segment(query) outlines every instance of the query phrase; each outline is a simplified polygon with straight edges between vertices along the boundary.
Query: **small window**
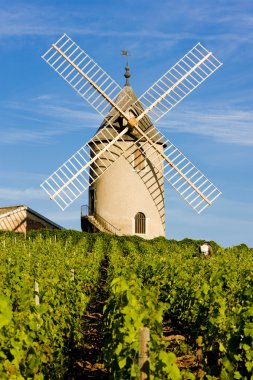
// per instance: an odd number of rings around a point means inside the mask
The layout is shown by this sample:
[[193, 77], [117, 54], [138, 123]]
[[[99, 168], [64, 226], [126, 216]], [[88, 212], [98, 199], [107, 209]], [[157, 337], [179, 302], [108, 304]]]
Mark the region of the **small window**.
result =
[[146, 219], [145, 215], [141, 212], [138, 212], [135, 216], [135, 233], [138, 234], [145, 234], [146, 232]]
[[145, 157], [140, 149], [136, 149], [134, 153], [133, 164], [134, 169], [135, 171], [139, 171], [145, 169], [146, 165], [146, 161]]

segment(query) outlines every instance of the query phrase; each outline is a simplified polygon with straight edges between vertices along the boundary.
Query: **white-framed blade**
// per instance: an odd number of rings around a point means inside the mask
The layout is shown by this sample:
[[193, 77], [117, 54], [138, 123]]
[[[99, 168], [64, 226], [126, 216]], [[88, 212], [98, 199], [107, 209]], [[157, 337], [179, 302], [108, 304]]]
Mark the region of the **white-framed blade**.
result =
[[156, 122], [168, 112], [172, 109], [204, 81], [219, 68], [222, 64], [217, 58], [202, 45], [198, 43], [168, 71], [145, 92], [132, 107], [138, 108], [138, 105], [141, 104], [140, 113], [136, 120], [141, 120], [147, 113], [152, 122]]
[[126, 92], [122, 90], [120, 86], [84, 51], [70, 38], [65, 33], [42, 57], [74, 90], [100, 114], [104, 117], [103, 128], [87, 143], [82, 147], [49, 177], [40, 185], [58, 205], [63, 210], [67, 207], [110, 167], [109, 166], [122, 154], [122, 148], [115, 143], [128, 131], [128, 127], [118, 130], [113, 126], [115, 121], [121, 116], [128, 120], [129, 116], [123, 112], [128, 110], [129, 105], [132, 101]]
[[64, 163], [51, 175], [40, 185], [63, 211], [82, 194], [96, 180], [107, 171], [107, 170], [123, 153], [121, 145], [116, 144], [128, 130], [127, 126], [120, 132], [116, 131], [113, 126], [108, 127], [107, 123], [98, 133], [83, 146]]
[[71, 87], [101, 115], [105, 118], [111, 107], [118, 111], [116, 118], [120, 113], [122, 117], [127, 117], [122, 110], [128, 108], [128, 103], [131, 101], [126, 93], [124, 97], [122, 97], [120, 102], [116, 103], [118, 96], [122, 89], [100, 66], [67, 35], [63, 34], [61, 38], [55, 43], [49, 49], [42, 57]]
[[[140, 128], [136, 125], [139, 135], [138, 140], [135, 141], [135, 150], [140, 150], [140, 146], [146, 161], [147, 160], [154, 167], [154, 174], [158, 174], [162, 175], [187, 203], [192, 208], [199, 214], [206, 208], [211, 205], [222, 193], [176, 146], [157, 130], [153, 129], [153, 132], [148, 135]], [[133, 153], [133, 149], [129, 149], [124, 155], [127, 160], [131, 162]], [[140, 171], [139, 175], [145, 180], [145, 172]], [[159, 144], [163, 146], [163, 150], [162, 151], [158, 149]]]
[[[155, 170], [164, 176], [194, 210], [199, 213], [216, 199], [221, 193], [172, 143], [158, 132], [148, 121], [148, 125], [143, 127], [144, 116], [149, 116], [152, 121], [156, 121], [176, 105], [217, 69], [221, 64], [216, 58], [201, 45], [197, 45], [189, 52], [133, 104], [132, 98], [128, 96], [126, 91], [122, 92], [120, 86], [107, 74], [78, 46], [65, 33], [43, 56], [44, 60], [84, 99], [99, 113], [105, 118], [104, 127], [86, 144], [58, 169], [41, 185], [49, 195], [63, 210], [67, 207], [113, 164], [125, 152], [126, 159], [128, 152], [121, 145], [116, 143], [129, 131], [130, 124], [134, 136], [138, 135], [136, 145], [139, 149], [139, 142], [143, 147], [146, 158], [151, 161]], [[128, 121], [128, 126], [122, 128], [123, 120], [118, 124], [119, 115]], [[156, 147], [156, 143], [164, 144], [164, 152], [160, 152]], [[137, 117], [131, 114], [131, 109], [137, 112]], [[160, 160], [165, 161], [164, 171], [161, 165]], [[154, 159], [154, 151], [159, 152]]]

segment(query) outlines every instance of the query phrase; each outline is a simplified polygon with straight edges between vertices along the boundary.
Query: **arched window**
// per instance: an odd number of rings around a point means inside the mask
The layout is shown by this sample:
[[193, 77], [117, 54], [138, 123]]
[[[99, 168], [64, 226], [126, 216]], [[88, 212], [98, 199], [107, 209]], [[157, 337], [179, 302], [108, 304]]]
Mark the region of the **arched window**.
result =
[[146, 232], [146, 219], [145, 215], [141, 212], [138, 212], [135, 216], [135, 233], [138, 234], [145, 234]]

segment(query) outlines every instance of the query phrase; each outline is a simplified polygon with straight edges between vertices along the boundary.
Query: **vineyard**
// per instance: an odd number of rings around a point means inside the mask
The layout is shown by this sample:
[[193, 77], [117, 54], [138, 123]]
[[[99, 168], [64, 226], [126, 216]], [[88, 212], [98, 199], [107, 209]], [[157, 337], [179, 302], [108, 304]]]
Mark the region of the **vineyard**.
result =
[[157, 380], [172, 379], [253, 379], [253, 250], [244, 245], [223, 249], [212, 241], [213, 257], [206, 259], [197, 254], [200, 241], [185, 239], [179, 242], [162, 238], [146, 241], [137, 237], [120, 237], [104, 234], [89, 234], [73, 231], [44, 231], [26, 234], [0, 233], [0, 378], [4, 380], [25, 379], [116, 379], [140, 379], [138, 362], [140, 328], [147, 327], [150, 332], [150, 351], [149, 378]]

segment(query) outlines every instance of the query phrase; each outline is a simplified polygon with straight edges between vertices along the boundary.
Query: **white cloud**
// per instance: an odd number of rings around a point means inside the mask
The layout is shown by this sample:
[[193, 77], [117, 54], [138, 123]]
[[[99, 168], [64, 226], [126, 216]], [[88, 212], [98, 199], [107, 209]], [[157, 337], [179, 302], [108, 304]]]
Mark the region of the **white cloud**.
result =
[[31, 130], [27, 130], [23, 128], [10, 128], [3, 131], [1, 133], [1, 144], [14, 144], [28, 142], [43, 142], [53, 136], [55, 136], [58, 134], [62, 134], [62, 130], [56, 131], [51, 130], [37, 131]]
[[33, 36], [38, 35], [48, 35], [52, 34], [57, 33], [58, 28], [56, 23], [53, 23], [56, 12], [53, 8], [48, 8], [44, 7], [37, 8], [34, 6], [28, 6], [23, 3], [22, 5], [15, 5], [7, 7], [1, 7], [0, 14], [0, 31], [1, 37], [20, 37], [29, 35]]
[[[24, 118], [27, 114], [30, 115], [40, 115], [40, 116], [53, 118], [57, 120], [64, 121], [69, 124], [69, 122], [73, 123], [78, 122], [82, 122], [86, 121], [93, 122], [97, 122], [100, 117], [95, 111], [86, 111], [85, 104], [83, 111], [80, 107], [84, 106], [77, 101], [75, 104], [62, 100], [59, 106], [59, 100], [55, 99], [52, 95], [42, 95], [32, 99], [26, 99], [26, 102], [18, 101], [12, 101], [4, 102], [2, 105], [10, 109], [22, 111]], [[77, 109], [77, 104], [80, 109]]]
[[25, 201], [37, 200], [45, 198], [44, 193], [41, 188], [33, 188], [17, 189], [5, 187], [0, 187], [0, 196], [1, 202], [10, 201], [11, 201], [15, 203], [22, 203]]
[[[37, 129], [33, 126], [29, 128], [20, 126], [16, 127], [6, 127], [1, 132], [1, 144], [13, 144], [23, 142], [29, 142], [46, 143], [56, 136], [66, 135], [70, 133], [92, 129], [96, 130], [102, 121], [100, 117], [95, 110], [87, 111], [85, 106], [83, 111], [77, 102], [78, 108], [73, 103], [64, 101], [59, 105], [56, 99], [49, 95], [41, 95], [24, 103], [19, 101], [5, 102], [3, 105], [10, 110], [18, 110], [20, 119], [34, 121]], [[253, 146], [253, 111], [250, 109], [241, 109], [229, 103], [223, 106], [219, 104], [216, 107], [213, 103], [208, 109], [206, 104], [187, 104], [187, 106], [181, 107], [180, 112], [171, 112], [157, 123], [158, 128], [161, 127], [166, 136], [168, 131], [180, 133], [188, 133], [201, 136], [208, 136], [221, 143]]]
[[[161, 44], [160, 49], [164, 48], [165, 41], [170, 45], [183, 40], [211, 40], [216, 43], [222, 40], [237, 45], [239, 41], [252, 42], [252, 33], [250, 33], [250, 28], [252, 24], [252, 16], [248, 14], [247, 7], [243, 7], [229, 4], [230, 9], [228, 13], [228, 6], [213, 7], [202, 2], [193, 7], [188, 2], [183, 2], [182, 8], [187, 10], [184, 15], [185, 19], [185, 23], [188, 27], [178, 33], [173, 30], [165, 32], [161, 25], [161, 16], [164, 22], [168, 22], [167, 14], [170, 13], [171, 17], [175, 18], [174, 22], [181, 19], [182, 15], [178, 10], [178, 5], [172, 9], [170, 2], [169, 9], [169, 13], [164, 3], [162, 7], [152, 6], [148, 7], [143, 18], [139, 17], [138, 23], [130, 30], [123, 27], [124, 23], [120, 22], [123, 12], [116, 8], [110, 10], [110, 18], [106, 19], [101, 6], [100, 13], [96, 14], [91, 11], [84, 13], [82, 8], [75, 10], [71, 8], [62, 7], [60, 11], [57, 7], [51, 6], [29, 6], [25, 4], [7, 7], [0, 9], [0, 34], [1, 38], [31, 36], [48, 36], [59, 35], [65, 32], [71, 34], [83, 36], [108, 37], [113, 37], [133, 39], [134, 43], [137, 43], [136, 38], [140, 39], [139, 43], [142, 44], [146, 40], [150, 41], [157, 40], [150, 54], [154, 54], [154, 49], [159, 49], [159, 40]], [[214, 33], [207, 33], [192, 27], [195, 23], [205, 24], [224, 24], [233, 27]], [[125, 19], [133, 17], [131, 10], [125, 9], [124, 14]], [[247, 33], [238, 33], [237, 27], [246, 29], [248, 27]], [[109, 9], [105, 9], [105, 14], [108, 10]]]
[[[2, 109], [6, 109], [11, 115], [13, 111], [18, 111], [18, 116], [15, 122], [19, 124], [18, 127], [5, 125], [4, 129], [1, 130], [1, 135], [0, 144], [13, 144], [29, 142], [44, 143], [51, 141], [53, 137], [58, 136], [66, 135], [73, 132], [84, 131], [94, 127], [94, 133], [102, 121], [100, 116], [97, 115], [96, 111], [89, 111], [78, 109], [71, 104], [63, 101], [61, 105], [56, 104], [56, 100], [49, 95], [43, 95], [33, 99], [27, 99], [26, 102], [18, 101], [11, 101], [2, 103]], [[24, 127], [24, 119], [26, 123]], [[29, 128], [28, 124], [32, 124]], [[9, 118], [8, 122], [11, 123]]]
[[244, 110], [227, 107], [221, 108], [221, 106], [214, 109], [206, 109], [200, 105], [197, 107], [193, 105], [181, 108], [180, 115], [171, 113], [166, 119], [159, 121], [159, 125], [165, 130], [171, 130], [180, 133], [188, 133], [198, 135], [208, 136], [220, 142], [241, 145], [253, 145], [253, 111], [250, 109]]

